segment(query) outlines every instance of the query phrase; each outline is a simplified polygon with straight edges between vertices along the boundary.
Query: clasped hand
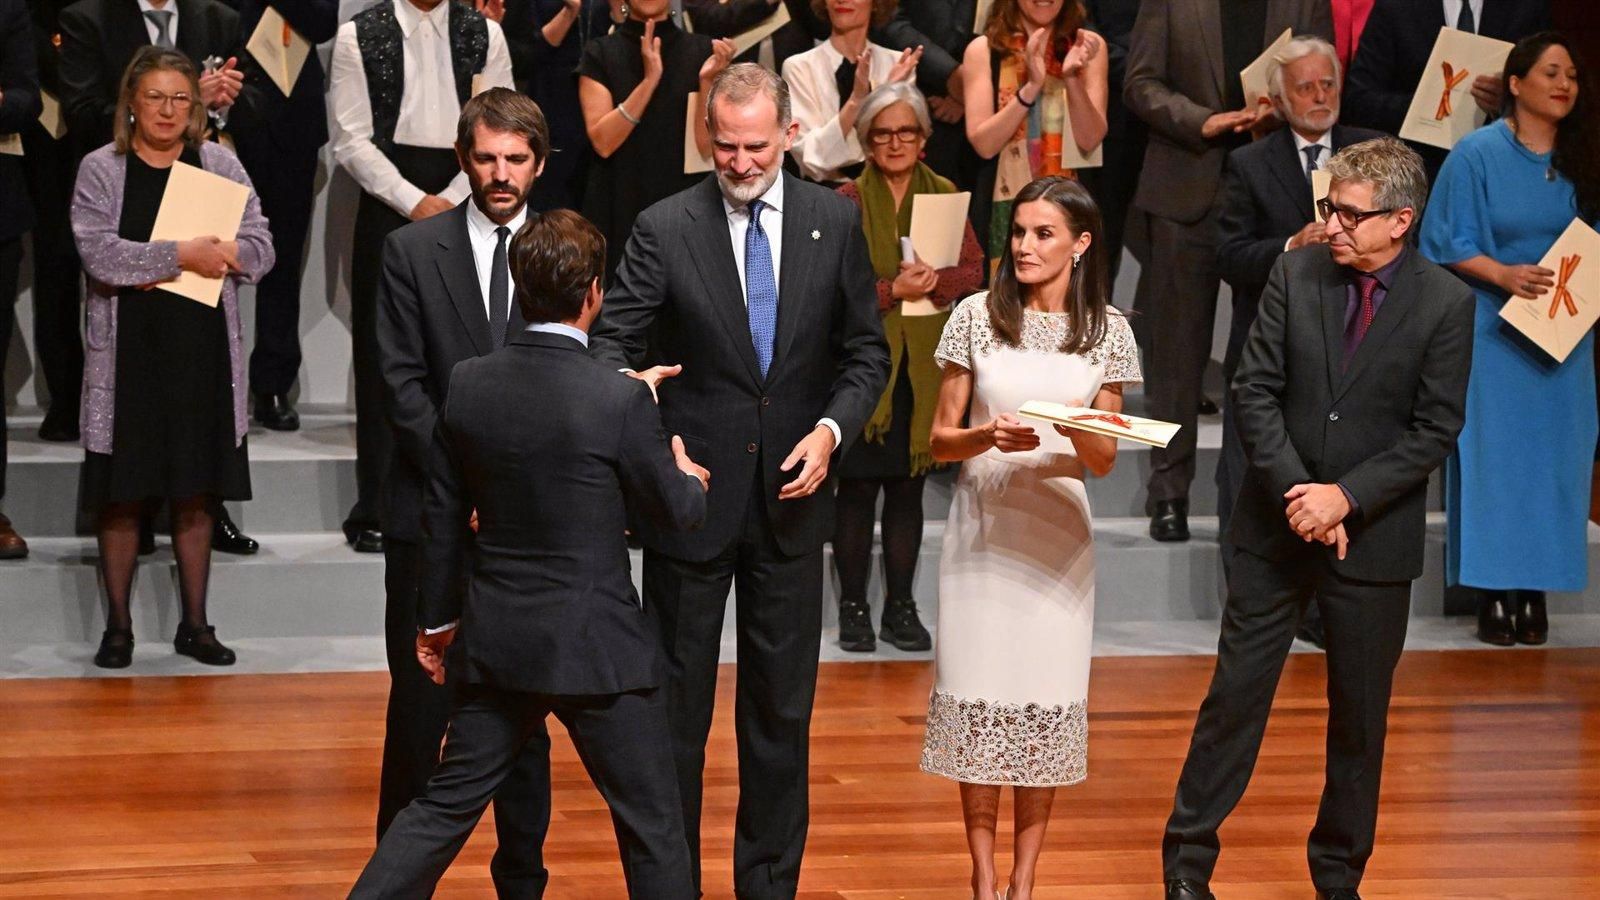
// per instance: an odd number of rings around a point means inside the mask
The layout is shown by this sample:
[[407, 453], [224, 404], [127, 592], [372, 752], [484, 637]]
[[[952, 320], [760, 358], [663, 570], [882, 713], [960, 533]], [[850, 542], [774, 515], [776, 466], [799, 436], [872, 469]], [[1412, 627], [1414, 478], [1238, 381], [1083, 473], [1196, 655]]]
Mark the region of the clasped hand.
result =
[[1292, 529], [1307, 542], [1316, 541], [1335, 548], [1338, 560], [1346, 557], [1349, 540], [1343, 521], [1351, 511], [1349, 499], [1338, 485], [1306, 483], [1294, 486], [1283, 497], [1287, 501], [1286, 516]]

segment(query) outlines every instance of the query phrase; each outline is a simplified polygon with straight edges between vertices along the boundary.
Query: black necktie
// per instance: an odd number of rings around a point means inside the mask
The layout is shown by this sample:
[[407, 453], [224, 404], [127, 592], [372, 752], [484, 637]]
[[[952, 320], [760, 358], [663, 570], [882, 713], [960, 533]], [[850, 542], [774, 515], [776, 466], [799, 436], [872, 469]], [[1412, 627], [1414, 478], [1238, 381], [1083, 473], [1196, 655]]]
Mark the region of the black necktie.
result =
[[839, 101], [841, 108], [853, 92], [857, 69], [857, 63], [846, 58], [839, 65], [835, 73], [836, 84], [839, 96]]
[[510, 229], [505, 226], [500, 226], [495, 229], [497, 242], [493, 256], [489, 287], [489, 325], [493, 347], [497, 349], [505, 344], [509, 310], [509, 282], [507, 252], [507, 237]]
[[1458, 30], [1470, 33], [1476, 33], [1476, 24], [1470, 1], [1471, 0], [1461, 0], [1461, 5], [1457, 20], [1456, 27]]
[[1305, 173], [1308, 180], [1312, 179], [1312, 173], [1319, 168], [1318, 162], [1322, 148], [1321, 144], [1313, 144], [1303, 148], [1302, 152], [1306, 158]]

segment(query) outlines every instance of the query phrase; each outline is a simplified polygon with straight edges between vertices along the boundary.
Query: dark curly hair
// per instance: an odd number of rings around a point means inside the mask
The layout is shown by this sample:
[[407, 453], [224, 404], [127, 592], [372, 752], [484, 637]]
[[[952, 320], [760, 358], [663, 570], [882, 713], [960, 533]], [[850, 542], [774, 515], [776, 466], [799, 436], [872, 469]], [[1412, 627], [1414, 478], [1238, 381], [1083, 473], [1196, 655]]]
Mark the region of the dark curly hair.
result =
[[1596, 118], [1596, 98], [1589, 71], [1577, 48], [1561, 32], [1545, 31], [1528, 36], [1517, 42], [1507, 57], [1502, 76], [1502, 116], [1514, 118], [1516, 102], [1510, 91], [1510, 80], [1526, 78], [1546, 50], [1552, 46], [1560, 46], [1567, 50], [1577, 71], [1577, 97], [1571, 112], [1559, 123], [1552, 160], [1553, 168], [1574, 184], [1576, 194], [1577, 210], [1583, 219], [1590, 221], [1600, 218], [1600, 122]]

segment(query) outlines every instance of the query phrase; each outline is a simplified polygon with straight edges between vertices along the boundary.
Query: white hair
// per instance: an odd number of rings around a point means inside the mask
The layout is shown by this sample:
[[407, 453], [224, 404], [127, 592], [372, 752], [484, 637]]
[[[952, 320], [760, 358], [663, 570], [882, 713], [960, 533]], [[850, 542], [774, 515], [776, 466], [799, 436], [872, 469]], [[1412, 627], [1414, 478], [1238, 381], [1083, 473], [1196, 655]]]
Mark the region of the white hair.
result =
[[1328, 58], [1332, 66], [1335, 83], [1341, 83], [1342, 68], [1335, 47], [1324, 39], [1313, 35], [1298, 35], [1288, 42], [1269, 60], [1266, 73], [1270, 94], [1277, 99], [1286, 101], [1283, 79], [1283, 70], [1286, 66], [1315, 53], [1320, 53]]
[[868, 145], [868, 133], [879, 114], [897, 103], [905, 103], [910, 107], [925, 138], [932, 134], [931, 118], [926, 100], [920, 90], [906, 81], [890, 81], [872, 90], [863, 101], [859, 111], [855, 127], [859, 143], [864, 147]]

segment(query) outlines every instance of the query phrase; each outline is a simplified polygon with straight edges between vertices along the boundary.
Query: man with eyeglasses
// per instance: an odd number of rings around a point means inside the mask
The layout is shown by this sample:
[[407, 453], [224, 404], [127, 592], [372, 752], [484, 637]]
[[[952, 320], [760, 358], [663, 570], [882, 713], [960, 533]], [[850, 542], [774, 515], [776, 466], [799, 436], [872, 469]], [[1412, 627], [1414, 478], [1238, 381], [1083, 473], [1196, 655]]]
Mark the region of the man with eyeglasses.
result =
[[1409, 246], [1428, 193], [1421, 157], [1393, 137], [1346, 146], [1328, 162], [1331, 187], [1321, 203], [1326, 241], [1284, 252], [1273, 265], [1231, 389], [1236, 421], [1250, 465], [1229, 528], [1233, 550], [1214, 675], [1197, 720], [1162, 845], [1167, 900], [1206, 900], [1220, 848], [1218, 829], [1244, 793], [1259, 751], [1275, 691], [1302, 610], [1313, 601], [1319, 606], [1326, 634], [1329, 709], [1325, 785], [1307, 856], [1318, 900], [1359, 900], [1358, 887], [1374, 846], [1389, 697], [1407, 628], [1411, 582], [1422, 573], [1428, 476], [1449, 456], [1464, 420], [1475, 302], [1469, 288]]
[[[1321, 38], [1301, 35], [1289, 42], [1268, 62], [1267, 77], [1274, 111], [1286, 125], [1265, 138], [1233, 150], [1229, 155], [1216, 211], [1218, 271], [1232, 289], [1231, 325], [1222, 367], [1225, 384], [1232, 382], [1243, 346], [1256, 314], [1257, 301], [1274, 263], [1286, 251], [1327, 240], [1326, 232], [1314, 214], [1313, 173], [1324, 168], [1332, 154], [1346, 146], [1380, 136], [1376, 132], [1339, 125], [1341, 69], [1334, 46]], [[1226, 534], [1235, 498], [1245, 474], [1246, 462], [1229, 401], [1224, 396], [1222, 453], [1217, 468], [1219, 534]], [[1318, 646], [1322, 645], [1320, 621], [1314, 607], [1308, 610], [1298, 636]], [[1232, 552], [1224, 539], [1221, 549], [1225, 568]]]

